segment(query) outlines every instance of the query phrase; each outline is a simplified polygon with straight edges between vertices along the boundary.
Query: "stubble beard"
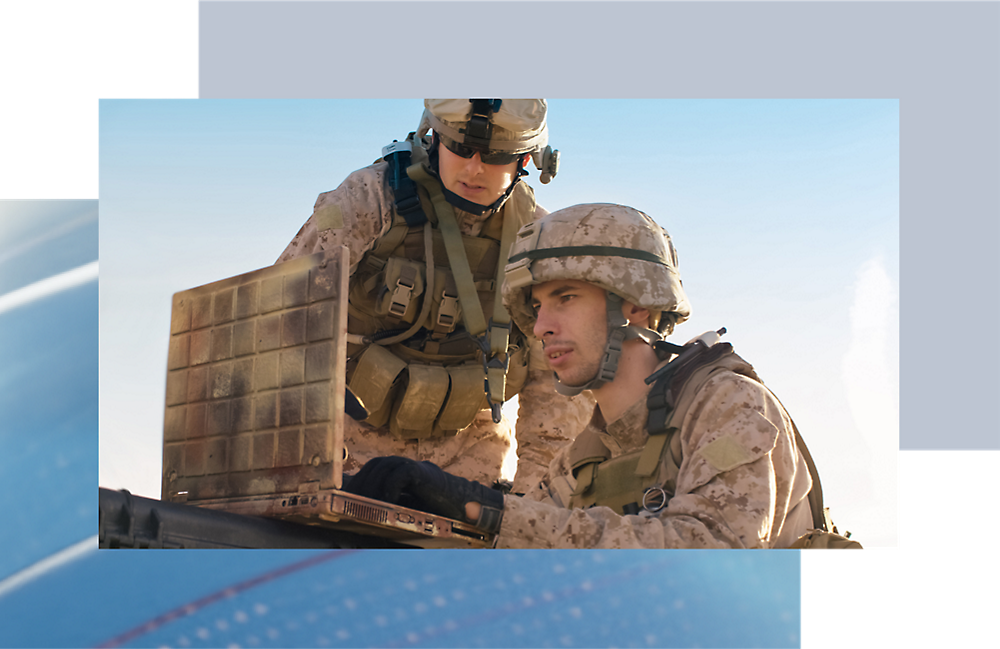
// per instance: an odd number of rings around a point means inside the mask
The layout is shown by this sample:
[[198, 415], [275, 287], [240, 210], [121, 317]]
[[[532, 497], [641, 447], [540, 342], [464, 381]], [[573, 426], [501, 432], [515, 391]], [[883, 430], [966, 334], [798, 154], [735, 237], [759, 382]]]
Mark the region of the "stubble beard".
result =
[[[557, 379], [564, 385], [571, 387], [577, 387], [585, 385], [597, 377], [603, 362], [607, 345], [606, 326], [599, 335], [590, 336], [584, 344], [573, 346], [574, 351], [581, 363], [577, 368], [569, 368], [564, 377], [555, 371], [554, 373]], [[582, 349], [595, 349], [599, 350], [593, 359], [581, 358], [580, 354]]]

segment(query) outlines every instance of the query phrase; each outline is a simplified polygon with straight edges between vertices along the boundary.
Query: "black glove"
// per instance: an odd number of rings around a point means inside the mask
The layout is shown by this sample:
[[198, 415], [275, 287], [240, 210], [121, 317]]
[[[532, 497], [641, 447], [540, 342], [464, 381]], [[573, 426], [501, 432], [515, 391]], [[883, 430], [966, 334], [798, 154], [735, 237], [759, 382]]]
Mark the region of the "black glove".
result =
[[469, 502], [481, 503], [481, 513], [476, 525], [492, 533], [499, 530], [503, 512], [504, 502], [502, 494], [479, 483], [449, 474], [430, 462], [419, 462], [406, 458], [393, 456], [375, 458], [366, 463], [349, 481], [344, 487], [346, 491], [362, 496], [424, 511], [458, 520], [466, 520], [465, 505]]

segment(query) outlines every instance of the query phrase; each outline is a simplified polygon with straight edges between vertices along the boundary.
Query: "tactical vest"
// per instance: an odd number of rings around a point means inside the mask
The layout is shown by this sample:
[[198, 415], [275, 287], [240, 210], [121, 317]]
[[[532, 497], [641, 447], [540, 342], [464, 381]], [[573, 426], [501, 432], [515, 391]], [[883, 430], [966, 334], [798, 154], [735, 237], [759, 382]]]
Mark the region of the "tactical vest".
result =
[[527, 377], [527, 343], [497, 299], [504, 265], [498, 262], [506, 256], [518, 228], [533, 219], [536, 204], [532, 188], [519, 181], [502, 208], [484, 222], [479, 236], [460, 235], [450, 206], [442, 205], [439, 180], [427, 173], [426, 162], [415, 155], [417, 162], [406, 171], [418, 182], [418, 195], [427, 221], [413, 226], [393, 207], [394, 223], [360, 262], [349, 287], [348, 331], [372, 342], [366, 345], [348, 344], [348, 385], [371, 412], [366, 422], [378, 427], [388, 424], [392, 434], [404, 440], [452, 435], [471, 424], [478, 413], [488, 406], [485, 384], [496, 407], [519, 392]]
[[[716, 371], [728, 370], [747, 377], [763, 385], [750, 364], [736, 354], [729, 343], [716, 343], [658, 379], [647, 396], [648, 417], [646, 427], [648, 438], [643, 448], [613, 458], [598, 433], [587, 429], [577, 437], [569, 451], [569, 462], [576, 484], [564, 476], [556, 477], [549, 486], [550, 494], [567, 508], [608, 507], [620, 515], [654, 514], [666, 507], [675, 490], [682, 459], [680, 427], [699, 390]], [[813, 483], [808, 496], [814, 527], [789, 547], [861, 548], [860, 544], [838, 534], [823, 503], [819, 476], [809, 451], [792, 421], [798, 449], [805, 460]], [[725, 463], [725, 445], [712, 449], [706, 448], [701, 451], [719, 454], [718, 460]]]

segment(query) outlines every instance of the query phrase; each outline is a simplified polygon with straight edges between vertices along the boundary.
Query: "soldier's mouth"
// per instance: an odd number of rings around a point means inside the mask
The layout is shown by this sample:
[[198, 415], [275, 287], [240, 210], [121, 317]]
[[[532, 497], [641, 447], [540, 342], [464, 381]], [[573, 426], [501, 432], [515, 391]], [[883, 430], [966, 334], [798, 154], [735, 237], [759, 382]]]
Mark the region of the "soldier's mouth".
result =
[[547, 351], [546, 356], [550, 364], [555, 365], [563, 364], [565, 358], [572, 353], [572, 349], [566, 348], [561, 348], [557, 349], [552, 349]]

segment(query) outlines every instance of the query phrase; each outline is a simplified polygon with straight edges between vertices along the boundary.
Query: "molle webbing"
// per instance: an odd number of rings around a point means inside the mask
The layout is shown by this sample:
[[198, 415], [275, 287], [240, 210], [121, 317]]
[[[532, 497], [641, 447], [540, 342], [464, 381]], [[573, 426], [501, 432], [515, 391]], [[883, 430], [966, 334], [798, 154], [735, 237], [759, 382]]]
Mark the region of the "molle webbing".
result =
[[[423, 165], [412, 165], [407, 171], [408, 175], [426, 190], [434, 207], [457, 289], [466, 330], [476, 339], [488, 333], [488, 349], [484, 348], [484, 366], [487, 374], [485, 386], [492, 404], [501, 404], [504, 399], [510, 328], [510, 317], [503, 305], [500, 288], [503, 278], [504, 266], [498, 263], [494, 291], [494, 301], [491, 320], [488, 327], [478, 296], [459, 228], [453, 209], [443, 195], [441, 182], [433, 179]], [[509, 213], [504, 220], [498, 260], [505, 258], [520, 226], [519, 219]], [[498, 412], [494, 411], [494, 420], [498, 421]]]
[[[530, 188], [522, 184], [500, 212], [486, 219], [478, 236], [461, 236], [452, 207], [440, 199], [440, 181], [430, 176], [422, 165], [411, 165], [427, 221], [414, 227], [396, 212], [393, 224], [362, 260], [349, 299], [349, 329], [374, 341], [368, 347], [352, 352], [358, 360], [348, 366], [349, 380], [363, 400], [378, 405], [367, 422], [376, 426], [387, 425], [401, 440], [453, 434], [469, 425], [488, 402], [483, 380], [488, 376], [489, 397], [496, 405], [517, 393], [526, 379], [526, 349], [519, 336], [511, 348], [509, 317], [500, 300], [499, 283], [504, 269], [498, 261], [506, 255], [519, 227], [534, 215], [535, 203]], [[470, 311], [475, 328], [458, 328], [459, 317], [468, 324]], [[484, 334], [489, 336], [489, 349], [483, 350]], [[476, 360], [478, 352], [484, 352], [482, 362]]]
[[[461, 332], [460, 323], [461, 311], [456, 281], [451, 271], [442, 233], [433, 227], [438, 221], [424, 190], [420, 188], [426, 202], [425, 211], [430, 219], [422, 226], [410, 227], [398, 214], [390, 227], [363, 258], [352, 282], [349, 306], [349, 331], [376, 340], [382, 331], [395, 338], [412, 324], [420, 323], [432, 334], [428, 338], [420, 328], [404, 344], [416, 343], [418, 347], [432, 354], [445, 337]], [[479, 236], [461, 236], [472, 273], [475, 291], [488, 318], [493, 307], [497, 265], [500, 254], [500, 235], [505, 211], [486, 220]], [[435, 304], [426, 320], [417, 319], [417, 311], [428, 296]], [[430, 276], [427, 268], [434, 265], [434, 293], [422, 289]], [[399, 290], [415, 283], [406, 276], [416, 269], [419, 274], [412, 290]], [[393, 297], [400, 294], [408, 308]], [[455, 359], [440, 358], [437, 362], [449, 362]], [[519, 205], [524, 201], [512, 201], [510, 205]], [[475, 349], [460, 354], [476, 354]], [[446, 356], [457, 352], [441, 352]]]
[[[421, 305], [421, 310], [414, 322], [407, 330], [397, 335], [377, 340], [378, 345], [387, 346], [409, 338], [422, 326], [430, 312], [432, 301], [429, 296], [433, 294], [435, 288], [434, 284], [435, 272], [426, 272], [426, 287]], [[424, 223], [426, 265], [428, 269], [433, 269], [433, 251], [431, 235], [431, 225], [429, 221]]]
[[[489, 237], [484, 231], [483, 234], [488, 236], [473, 237], [462, 237], [471, 270], [478, 286], [487, 276], [491, 283], [495, 278], [495, 271], [499, 256], [499, 236], [495, 240]], [[405, 235], [401, 243], [402, 249], [402, 256], [413, 261], [425, 261], [424, 231], [414, 227], [403, 231]], [[448, 259], [443, 237], [440, 231], [436, 229], [432, 231], [434, 260], [444, 260]]]

